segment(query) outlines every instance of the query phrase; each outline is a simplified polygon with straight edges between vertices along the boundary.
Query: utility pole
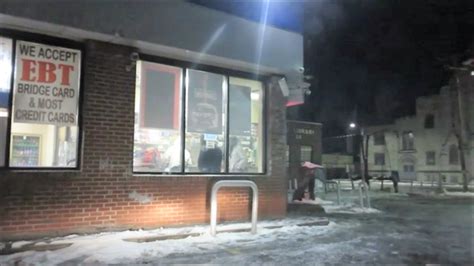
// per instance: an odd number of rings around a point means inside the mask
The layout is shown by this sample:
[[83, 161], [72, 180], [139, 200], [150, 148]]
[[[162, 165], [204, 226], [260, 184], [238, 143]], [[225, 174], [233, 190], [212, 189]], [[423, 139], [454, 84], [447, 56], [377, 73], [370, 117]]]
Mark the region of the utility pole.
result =
[[457, 101], [457, 108], [459, 120], [459, 126], [454, 128], [455, 135], [458, 143], [458, 152], [459, 150], [461, 168], [463, 180], [463, 191], [466, 192], [468, 191], [468, 176], [466, 166], [465, 157], [465, 153], [464, 155], [466, 145], [464, 141], [465, 137], [464, 138], [465, 132], [465, 125], [461, 91], [458, 74], [455, 74], [456, 83]]
[[[452, 115], [455, 111], [458, 116], [456, 117], [453, 115], [453, 119], [452, 128], [457, 141], [460, 162], [463, 180], [463, 191], [466, 192], [468, 191], [469, 176], [466, 168], [465, 155], [465, 149], [467, 145], [465, 141], [466, 126], [463, 108], [462, 95], [462, 91], [461, 86], [459, 80], [459, 76], [461, 72], [473, 73], [472, 70], [466, 67], [456, 67], [447, 65], [447, 69], [452, 70], [455, 80], [455, 85], [457, 109], [454, 105], [453, 108], [458, 110], [452, 110]], [[458, 123], [454, 123], [455, 120]], [[458, 126], [455, 125], [458, 124]]]
[[366, 135], [363, 128], [360, 129], [361, 139], [361, 143], [360, 147], [362, 155], [363, 163], [364, 167], [362, 175], [362, 181], [364, 181], [368, 186], [369, 184], [368, 175], [369, 177], [368, 170], [368, 149], [369, 135]]

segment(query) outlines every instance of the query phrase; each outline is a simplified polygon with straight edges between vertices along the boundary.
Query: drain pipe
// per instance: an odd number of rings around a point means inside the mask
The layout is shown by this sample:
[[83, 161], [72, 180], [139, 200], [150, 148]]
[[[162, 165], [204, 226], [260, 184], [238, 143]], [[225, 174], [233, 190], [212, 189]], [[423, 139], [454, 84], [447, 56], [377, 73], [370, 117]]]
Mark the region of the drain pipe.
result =
[[225, 187], [250, 187], [253, 193], [252, 202], [252, 214], [251, 218], [252, 226], [251, 233], [256, 235], [257, 231], [257, 224], [258, 202], [258, 190], [257, 186], [253, 181], [245, 180], [222, 180], [215, 183], [212, 188], [211, 197], [211, 210], [210, 219], [211, 235], [214, 236], [216, 235], [217, 218], [217, 193], [220, 188]]

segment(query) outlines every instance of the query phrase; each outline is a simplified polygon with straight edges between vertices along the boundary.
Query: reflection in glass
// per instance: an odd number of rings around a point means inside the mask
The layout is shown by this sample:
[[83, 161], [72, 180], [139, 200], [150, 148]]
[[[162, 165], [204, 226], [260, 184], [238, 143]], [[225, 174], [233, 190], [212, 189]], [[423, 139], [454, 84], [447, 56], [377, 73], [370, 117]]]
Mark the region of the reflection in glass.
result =
[[[182, 71], [180, 68], [159, 64], [139, 61], [137, 65], [135, 107], [134, 159], [133, 164], [135, 172], [182, 172], [181, 128], [181, 101]], [[189, 151], [184, 151], [185, 163], [186, 167], [191, 164], [191, 157]]]
[[191, 156], [191, 165], [185, 170], [188, 172], [213, 173], [219, 173], [224, 171], [225, 137], [225, 132], [226, 94], [226, 80], [224, 76], [207, 72], [187, 69], [187, 75], [186, 98], [186, 124], [185, 147], [189, 152]]
[[263, 86], [260, 81], [231, 77], [229, 81], [229, 172], [238, 173], [263, 173], [263, 124], [262, 120], [263, 114]]

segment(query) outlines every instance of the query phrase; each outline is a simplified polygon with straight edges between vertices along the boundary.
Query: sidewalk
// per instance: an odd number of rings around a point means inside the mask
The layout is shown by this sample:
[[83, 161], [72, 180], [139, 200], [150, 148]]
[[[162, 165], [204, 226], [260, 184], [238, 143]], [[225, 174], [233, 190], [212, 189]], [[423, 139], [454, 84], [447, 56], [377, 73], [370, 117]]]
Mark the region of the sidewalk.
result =
[[230, 249], [239, 247], [244, 243], [249, 243], [257, 245], [274, 241], [278, 238], [304, 237], [309, 230], [313, 236], [319, 235], [331, 230], [335, 230], [338, 226], [333, 223], [323, 222], [324, 218], [308, 217], [301, 217], [297, 218], [288, 218], [280, 220], [258, 222], [258, 231], [255, 236], [250, 233], [250, 223], [241, 223], [218, 225], [218, 233], [216, 237], [211, 236], [207, 225], [178, 228], [162, 228], [154, 230], [148, 230], [113, 232], [87, 235], [72, 235], [35, 241], [19, 241], [12, 243], [9, 251], [4, 248], [2, 252], [7, 253], [18, 251], [22, 252], [0, 256], [0, 265], [14, 265], [21, 262], [26, 264], [35, 263], [54, 265], [64, 263], [73, 265], [78, 264], [109, 264], [120, 263], [125, 260], [130, 261], [140, 260], [149, 256], [163, 257], [172, 254], [197, 254], [207, 252], [217, 248], [226, 247]]

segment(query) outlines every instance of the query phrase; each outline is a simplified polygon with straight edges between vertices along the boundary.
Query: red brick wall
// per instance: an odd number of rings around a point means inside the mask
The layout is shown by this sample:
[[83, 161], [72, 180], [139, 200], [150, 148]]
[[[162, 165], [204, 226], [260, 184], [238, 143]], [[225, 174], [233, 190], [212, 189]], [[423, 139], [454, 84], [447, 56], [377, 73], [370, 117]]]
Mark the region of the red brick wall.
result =
[[[82, 165], [80, 171], [24, 171], [0, 170], [0, 240], [29, 237], [60, 235], [74, 233], [116, 230], [131, 228], [149, 228], [172, 225], [201, 224], [209, 222], [209, 198], [211, 186], [220, 177], [198, 176], [140, 176], [132, 174], [132, 158], [133, 144], [135, 71], [126, 72], [125, 65], [130, 63], [129, 58], [132, 48], [98, 42], [88, 41], [86, 49], [83, 95], [83, 132]], [[272, 115], [267, 118], [268, 134], [268, 174], [264, 176], [243, 176], [235, 178], [254, 180], [260, 189], [259, 218], [282, 217], [286, 214], [285, 121], [284, 99], [278, 90], [270, 89], [268, 95], [270, 104], [268, 113]], [[224, 188], [218, 193], [220, 221], [248, 220], [250, 211], [250, 189], [234, 189]]]

